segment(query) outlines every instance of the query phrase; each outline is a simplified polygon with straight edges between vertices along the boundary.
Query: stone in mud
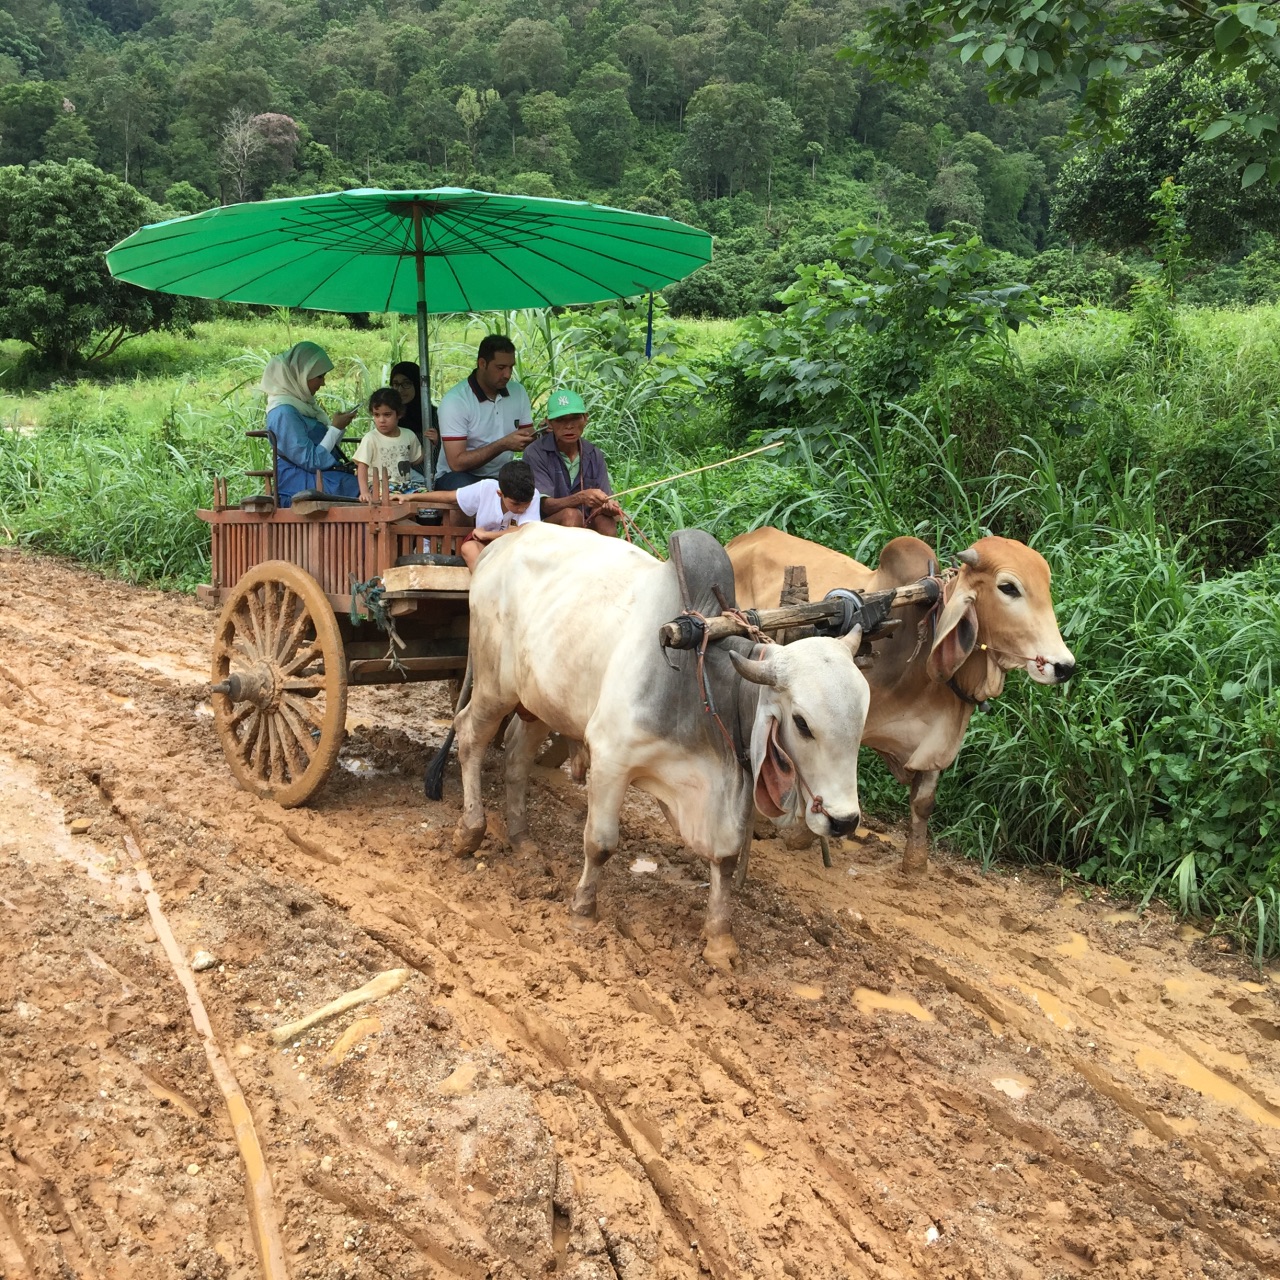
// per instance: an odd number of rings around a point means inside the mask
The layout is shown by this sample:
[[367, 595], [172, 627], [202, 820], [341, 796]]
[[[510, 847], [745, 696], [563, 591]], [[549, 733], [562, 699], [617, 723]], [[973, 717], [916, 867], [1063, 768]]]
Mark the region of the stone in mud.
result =
[[472, 1092], [478, 1072], [476, 1066], [472, 1063], [461, 1063], [447, 1078], [440, 1082], [438, 1087], [441, 1093], [451, 1096], [461, 1096]]
[[218, 964], [217, 960], [212, 954], [203, 950], [196, 952], [192, 959], [192, 968], [197, 972], [203, 972], [213, 968]]
[[70, 822], [69, 827], [70, 834], [75, 835], [85, 835], [90, 831], [92, 824], [91, 820], [87, 818], [76, 818]]

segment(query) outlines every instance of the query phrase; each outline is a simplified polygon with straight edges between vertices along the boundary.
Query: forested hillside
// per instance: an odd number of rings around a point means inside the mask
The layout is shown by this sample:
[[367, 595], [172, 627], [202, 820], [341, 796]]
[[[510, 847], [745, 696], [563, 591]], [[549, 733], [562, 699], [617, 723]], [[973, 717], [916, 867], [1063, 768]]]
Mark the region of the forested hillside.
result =
[[327, 188], [452, 184], [595, 199], [697, 221], [718, 235], [720, 263], [672, 299], [683, 310], [735, 315], [766, 303], [799, 260], [821, 260], [833, 232], [854, 222], [938, 229], [953, 221], [972, 226], [995, 248], [1029, 258], [1063, 237], [1051, 225], [1051, 197], [1066, 153], [1062, 136], [1071, 103], [1061, 95], [1011, 109], [991, 105], [974, 70], [939, 61], [923, 85], [906, 90], [876, 81], [841, 54], [858, 36], [863, 6], [853, 0], [550, 0], [538, 6], [454, 0], [435, 5], [388, 0], [6, 0], [0, 11], [0, 164], [84, 158], [176, 209]]

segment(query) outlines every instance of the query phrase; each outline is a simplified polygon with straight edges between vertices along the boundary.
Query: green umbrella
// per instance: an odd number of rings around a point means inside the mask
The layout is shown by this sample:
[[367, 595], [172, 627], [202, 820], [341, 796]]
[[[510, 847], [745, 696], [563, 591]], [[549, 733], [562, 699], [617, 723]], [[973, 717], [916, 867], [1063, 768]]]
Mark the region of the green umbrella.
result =
[[674, 220], [584, 203], [445, 187], [421, 191], [368, 189], [227, 206], [141, 228], [107, 252], [108, 266], [115, 278], [157, 291], [221, 300], [344, 312], [387, 311], [416, 312], [425, 403], [431, 404], [426, 335], [426, 314], [568, 305], [644, 294], [680, 279], [711, 259], [711, 235]]

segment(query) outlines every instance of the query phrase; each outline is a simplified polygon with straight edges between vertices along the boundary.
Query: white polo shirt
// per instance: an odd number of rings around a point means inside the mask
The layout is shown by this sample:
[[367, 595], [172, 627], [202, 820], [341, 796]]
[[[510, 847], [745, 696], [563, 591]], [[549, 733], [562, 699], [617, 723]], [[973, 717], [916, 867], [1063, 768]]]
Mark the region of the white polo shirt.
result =
[[[442, 443], [451, 440], [464, 441], [468, 450], [493, 443], [514, 431], [518, 426], [532, 423], [532, 412], [529, 397], [522, 385], [512, 380], [496, 399], [490, 400], [481, 389], [474, 372], [445, 393], [439, 405], [439, 424]], [[501, 467], [515, 456], [513, 451], [503, 451], [479, 466], [470, 469], [473, 474], [483, 477], [496, 477]], [[449, 470], [443, 448], [437, 470]]]

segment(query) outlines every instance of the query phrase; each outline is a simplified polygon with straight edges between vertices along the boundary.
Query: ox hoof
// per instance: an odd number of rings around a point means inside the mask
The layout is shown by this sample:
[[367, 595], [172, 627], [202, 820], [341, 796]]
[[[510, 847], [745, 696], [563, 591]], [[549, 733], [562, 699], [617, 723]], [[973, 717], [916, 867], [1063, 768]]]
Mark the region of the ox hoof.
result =
[[540, 850], [535, 841], [526, 834], [510, 839], [510, 846], [513, 854], [521, 858], [536, 858], [540, 856]]
[[477, 828], [470, 828], [460, 823], [455, 829], [453, 847], [456, 856], [467, 856], [475, 853], [485, 838], [487, 828], [483, 824]]
[[900, 865], [900, 870], [903, 875], [912, 876], [917, 876], [925, 872], [928, 862], [928, 851], [918, 852], [906, 850]]
[[739, 958], [739, 949], [732, 935], [727, 933], [714, 935], [707, 938], [703, 952], [703, 957], [712, 968], [723, 974], [731, 974]]
[[597, 922], [597, 917], [594, 902], [588, 909], [579, 908], [576, 904], [570, 909], [570, 927], [575, 934], [585, 935], [593, 931]]

